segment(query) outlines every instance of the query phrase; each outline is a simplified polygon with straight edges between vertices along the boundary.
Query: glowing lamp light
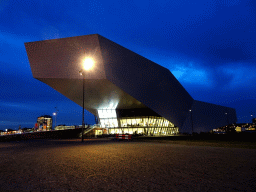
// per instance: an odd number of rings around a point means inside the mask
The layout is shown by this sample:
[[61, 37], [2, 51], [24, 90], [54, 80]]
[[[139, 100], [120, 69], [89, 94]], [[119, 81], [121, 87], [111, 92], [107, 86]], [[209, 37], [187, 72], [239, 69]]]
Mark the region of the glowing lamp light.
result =
[[85, 70], [89, 70], [93, 67], [94, 63], [93, 59], [91, 58], [86, 58], [83, 62], [83, 69]]

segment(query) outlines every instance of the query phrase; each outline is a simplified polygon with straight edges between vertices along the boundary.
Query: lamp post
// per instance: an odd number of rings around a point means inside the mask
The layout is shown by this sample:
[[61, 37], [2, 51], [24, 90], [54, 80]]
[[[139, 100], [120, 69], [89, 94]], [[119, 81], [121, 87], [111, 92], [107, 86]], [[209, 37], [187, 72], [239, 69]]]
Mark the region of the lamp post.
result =
[[189, 110], [191, 114], [191, 122], [192, 134], [193, 136], [193, 123], [192, 110], [191, 109]]
[[55, 112], [54, 111], [53, 116], [55, 116], [55, 129], [56, 127], [56, 119], [57, 113]]
[[226, 132], [228, 132], [229, 128], [229, 122], [228, 117], [228, 113], [225, 113], [227, 120]]
[[82, 119], [82, 143], [83, 141], [83, 134], [85, 126], [84, 119], [84, 97], [85, 81], [85, 71], [87, 71], [91, 69], [93, 67], [94, 63], [93, 59], [89, 58], [86, 58], [83, 62], [83, 70], [82, 68], [79, 72], [81, 76], [82, 74], [83, 80], [83, 90], [82, 88], [83, 92], [82, 96], [83, 98], [83, 102], [82, 106], [83, 104]]
[[229, 126], [228, 114], [229, 113], [225, 113], [227, 119], [227, 123]]
[[54, 111], [53, 116], [55, 116], [55, 129], [56, 127], [56, 120], [58, 111], [56, 106], [55, 108], [55, 113]]

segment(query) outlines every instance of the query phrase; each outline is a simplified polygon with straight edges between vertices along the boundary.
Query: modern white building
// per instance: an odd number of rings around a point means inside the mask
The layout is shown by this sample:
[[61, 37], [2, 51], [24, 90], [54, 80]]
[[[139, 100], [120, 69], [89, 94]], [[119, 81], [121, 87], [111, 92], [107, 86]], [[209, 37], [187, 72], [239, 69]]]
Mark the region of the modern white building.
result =
[[81, 106], [83, 106], [83, 77], [79, 73], [82, 68], [83, 59], [90, 57], [95, 61], [92, 69], [84, 72], [84, 103], [85, 109], [98, 117], [101, 127], [107, 128], [109, 133], [141, 133], [149, 135], [169, 135], [181, 132], [207, 132], [215, 128], [237, 122], [235, 109], [194, 100], [169, 70], [97, 34], [91, 35], [49, 40], [25, 43], [27, 53], [33, 75], [33, 77], [43, 82]]

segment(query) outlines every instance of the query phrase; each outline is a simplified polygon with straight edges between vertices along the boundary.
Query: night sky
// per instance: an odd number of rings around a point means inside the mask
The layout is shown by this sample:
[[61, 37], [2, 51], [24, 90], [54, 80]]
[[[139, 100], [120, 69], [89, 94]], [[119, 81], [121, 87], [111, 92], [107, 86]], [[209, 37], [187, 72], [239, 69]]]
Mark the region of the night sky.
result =
[[[79, 1], [45, 0], [41, 1], [21, 0], [0, 0], [0, 7], [0, 129], [10, 128], [17, 129], [19, 125], [23, 127], [33, 127], [37, 118], [42, 115], [51, 115], [58, 108], [57, 124], [76, 125], [81, 124], [82, 116], [82, 108], [47, 85], [33, 78], [25, 48], [24, 43], [28, 42], [60, 38], [92, 34], [99, 34], [153, 61], [169, 69], [194, 99], [234, 108], [237, 112], [238, 123], [243, 122], [251, 122], [251, 114], [256, 115], [256, 0], [169, 0], [147, 1], [133, 0], [99, 1], [95, 0]], [[94, 116], [86, 112], [86, 123], [94, 124]]]

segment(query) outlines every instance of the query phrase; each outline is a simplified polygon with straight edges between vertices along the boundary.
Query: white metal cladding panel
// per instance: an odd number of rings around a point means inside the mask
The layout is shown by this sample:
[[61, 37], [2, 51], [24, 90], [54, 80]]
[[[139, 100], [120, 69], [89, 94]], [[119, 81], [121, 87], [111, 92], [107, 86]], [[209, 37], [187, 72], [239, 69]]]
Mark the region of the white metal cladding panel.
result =
[[175, 125], [180, 127], [185, 119], [188, 111], [191, 107], [193, 99], [173, 75], [169, 70], [137, 54], [107, 39], [103, 37], [99, 36], [99, 40], [107, 78], [109, 80], [117, 86], [159, 114], [175, 124]]
[[192, 120], [191, 118], [191, 111], [188, 115], [184, 124], [180, 129], [180, 132], [186, 132], [191, 133], [192, 129], [192, 122], [193, 120], [193, 132], [198, 132], [196, 133], [204, 132], [208, 132], [215, 128], [216, 128], [227, 125], [229, 122], [229, 124], [234, 123], [237, 121], [236, 113], [235, 109], [218, 105], [213, 104], [194, 100], [194, 102], [192, 108]]
[[95, 65], [93, 69], [85, 75], [87, 79], [105, 79], [105, 72], [101, 56], [98, 39], [98, 35], [88, 35], [86, 36], [82, 36], [66, 38], [33, 42], [25, 43], [25, 45], [33, 76], [35, 78], [59, 78], [80, 79], [79, 71], [82, 69], [82, 62], [85, 57], [93, 57], [95, 61]]
[[[92, 114], [97, 115], [97, 109], [112, 109], [119, 108], [126, 109], [133, 108], [146, 108], [146, 106], [129, 95], [122, 90], [106, 79], [85, 79], [85, 109], [92, 113]], [[79, 105], [82, 106], [82, 89], [83, 83], [82, 79], [64, 79], [44, 78], [39, 80], [45, 83], [53, 88], [65, 96]]]

